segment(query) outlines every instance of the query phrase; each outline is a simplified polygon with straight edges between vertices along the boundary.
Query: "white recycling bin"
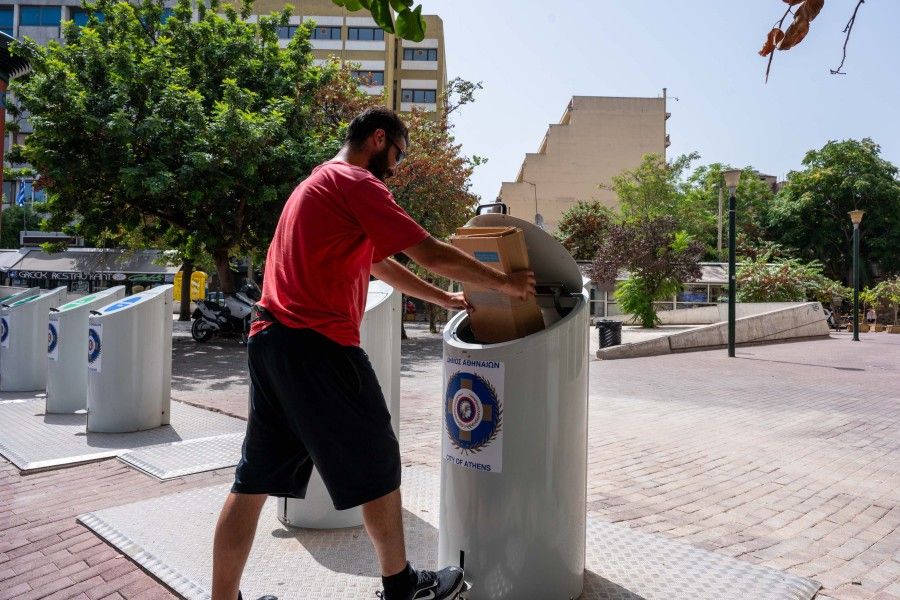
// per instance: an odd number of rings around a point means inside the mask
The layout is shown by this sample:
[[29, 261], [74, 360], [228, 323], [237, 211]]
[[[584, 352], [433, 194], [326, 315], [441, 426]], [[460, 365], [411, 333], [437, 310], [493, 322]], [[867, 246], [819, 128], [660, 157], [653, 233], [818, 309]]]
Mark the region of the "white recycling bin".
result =
[[578, 265], [558, 241], [531, 223], [502, 214], [482, 214], [469, 221], [469, 226], [520, 227], [524, 232], [531, 268], [535, 273], [546, 329], [520, 339], [496, 344], [480, 344], [473, 338], [466, 313], [457, 314], [444, 328], [444, 376], [439, 547], [439, 566], [462, 565], [472, 588], [467, 597], [473, 600], [570, 600], [582, 594], [585, 557], [588, 381], [589, 345], [589, 300]]
[[45, 413], [56, 414], [71, 414], [87, 408], [87, 371], [88, 348], [85, 342], [88, 334], [88, 318], [90, 311], [97, 310], [125, 296], [125, 286], [116, 286], [105, 290], [75, 299], [55, 309], [50, 309], [47, 345], [48, 364], [46, 407]]
[[[361, 327], [361, 347], [368, 354], [388, 406], [395, 435], [399, 438], [400, 368], [401, 350], [400, 346], [401, 294], [382, 281], [372, 281], [369, 285], [366, 307]], [[318, 471], [314, 468], [304, 499], [278, 498], [278, 518], [287, 526], [320, 529], [343, 528], [362, 525], [362, 516], [360, 507], [339, 511], [335, 509]]]
[[24, 295], [32, 295], [40, 290], [36, 287], [27, 288], [12, 286], [0, 286], [0, 304], [7, 304], [12, 302], [16, 297], [20, 298]]
[[169, 423], [171, 379], [173, 285], [162, 285], [111, 303], [89, 316], [87, 339], [88, 349], [87, 432], [123, 433], [155, 428]]
[[20, 297], [11, 303], [5, 303], [0, 310], [0, 373], [0, 391], [36, 391], [45, 389], [47, 378], [47, 360], [46, 356], [49, 310], [65, 302], [67, 291], [67, 287], [59, 287], [53, 290], [41, 291], [29, 296]]

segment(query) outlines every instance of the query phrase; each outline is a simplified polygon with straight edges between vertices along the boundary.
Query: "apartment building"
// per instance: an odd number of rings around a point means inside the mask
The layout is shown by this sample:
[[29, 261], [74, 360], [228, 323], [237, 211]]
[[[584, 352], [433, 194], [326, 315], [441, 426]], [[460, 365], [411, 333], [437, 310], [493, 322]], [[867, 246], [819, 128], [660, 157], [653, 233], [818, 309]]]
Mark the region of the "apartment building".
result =
[[375, 95], [385, 94], [385, 103], [396, 111], [407, 112], [416, 107], [427, 112], [438, 112], [438, 101], [447, 85], [443, 27], [441, 17], [425, 14], [426, 37], [421, 43], [402, 40], [380, 29], [366, 11], [351, 12], [329, 0], [258, 0], [253, 9], [260, 14], [279, 12], [286, 3], [294, 7], [290, 25], [279, 30], [282, 43], [286, 45], [300, 24], [311, 20], [316, 24], [311, 41], [316, 60], [321, 63], [333, 57], [359, 66], [355, 71], [366, 92]]
[[[419, 43], [402, 40], [391, 34], [385, 34], [366, 11], [350, 12], [328, 0], [295, 0], [289, 26], [278, 29], [282, 45], [286, 46], [302, 22], [313, 20], [316, 24], [311, 41], [316, 62], [321, 64], [333, 57], [356, 64], [355, 74], [359, 79], [363, 90], [372, 95], [385, 95], [385, 103], [397, 111], [407, 112], [416, 107], [427, 112], [438, 112], [439, 100], [447, 85], [442, 19], [434, 15], [425, 15], [427, 37]], [[42, 44], [61, 39], [61, 24], [72, 19], [77, 24], [86, 24], [88, 17], [79, 0], [16, 0], [4, 3], [0, 0], [0, 30], [14, 37], [29, 37]], [[19, 186], [25, 186], [25, 196], [30, 201], [33, 193], [39, 201], [43, 192], [32, 191], [31, 181], [3, 181], [3, 190], [7, 203], [11, 203], [18, 193]], [[24, 121], [20, 132], [5, 134], [4, 143], [7, 152], [13, 144], [22, 143], [31, 131], [31, 125]], [[254, 7], [258, 14], [280, 12], [286, 4], [283, 0], [259, 0]], [[164, 20], [172, 10], [165, 9]]]
[[638, 166], [646, 154], [655, 153], [664, 156], [670, 142], [665, 128], [670, 115], [666, 110], [666, 94], [664, 89], [662, 96], [657, 98], [630, 98], [575, 96], [569, 102], [559, 123], [550, 125], [536, 153], [527, 153], [515, 181], [501, 183], [500, 197], [512, 215], [542, 225], [549, 231], [555, 231], [563, 213], [579, 201], [597, 201], [614, 208], [618, 205], [614, 192], [603, 187], [611, 182], [613, 176]]

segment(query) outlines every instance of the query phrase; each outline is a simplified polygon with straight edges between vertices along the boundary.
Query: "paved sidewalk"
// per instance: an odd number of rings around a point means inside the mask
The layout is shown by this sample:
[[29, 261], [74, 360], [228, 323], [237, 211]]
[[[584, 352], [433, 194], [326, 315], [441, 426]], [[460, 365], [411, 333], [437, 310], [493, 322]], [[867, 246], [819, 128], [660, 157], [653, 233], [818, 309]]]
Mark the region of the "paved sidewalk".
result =
[[[861, 343], [852, 342], [849, 335], [838, 334], [824, 340], [739, 348], [737, 359], [728, 359], [724, 350], [592, 363], [588, 489], [589, 511], [600, 518], [674, 538], [721, 553], [820, 580], [825, 588], [819, 598], [900, 598], [900, 335], [863, 334]], [[7, 461], [0, 459], [0, 598], [171, 598], [170, 592], [75, 522], [77, 513], [229, 480], [230, 470], [191, 476], [161, 484], [113, 460], [23, 477]], [[403, 345], [401, 442], [404, 464], [440, 465], [441, 342], [416, 325]], [[181, 335], [175, 339], [173, 397], [239, 416], [245, 416], [247, 395], [243, 348], [231, 339], [198, 345]]]

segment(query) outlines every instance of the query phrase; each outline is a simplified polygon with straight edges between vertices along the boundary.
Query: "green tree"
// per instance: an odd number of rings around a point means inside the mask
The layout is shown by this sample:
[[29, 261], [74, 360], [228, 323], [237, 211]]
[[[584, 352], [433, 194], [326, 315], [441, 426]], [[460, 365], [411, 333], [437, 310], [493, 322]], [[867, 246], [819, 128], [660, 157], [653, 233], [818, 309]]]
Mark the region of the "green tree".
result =
[[699, 154], [695, 152], [687, 155], [682, 155], [668, 163], [662, 155], [648, 154], [644, 156], [639, 166], [613, 177], [610, 185], [602, 186], [614, 191], [619, 201], [622, 219], [626, 222], [637, 222], [665, 216], [673, 217], [680, 227], [694, 233], [703, 227], [695, 223], [697, 214], [693, 206], [687, 204], [683, 188], [683, 177], [692, 162], [699, 158]]
[[633, 314], [643, 327], [655, 327], [659, 322], [653, 302], [668, 298], [681, 289], [683, 282], [698, 278], [700, 274], [699, 260], [703, 253], [703, 245], [685, 232], [678, 229], [678, 224], [673, 216], [660, 216], [611, 226], [590, 269], [592, 279], [598, 284], [606, 284], [614, 282], [619, 272], [625, 268], [629, 273], [629, 279], [616, 291], [616, 298], [627, 312]]
[[861, 280], [871, 282], [874, 266], [888, 276], [900, 273], [900, 188], [897, 167], [881, 157], [881, 148], [868, 137], [862, 140], [830, 141], [822, 149], [808, 152], [803, 161], [804, 170], [789, 173], [787, 181], [771, 204], [766, 218], [768, 238], [783, 245], [797, 249], [798, 257], [806, 261], [817, 260], [823, 264], [825, 275], [834, 279], [851, 280], [852, 258], [852, 225], [847, 212], [857, 208], [866, 211], [861, 227]]
[[891, 279], [879, 282], [872, 291], [873, 301], [880, 307], [892, 311], [893, 315], [892, 324], [898, 326], [898, 311], [900, 311], [900, 275]]
[[[463, 106], [473, 101], [475, 92], [482, 85], [457, 78], [449, 83], [441, 99], [443, 110], [437, 119], [422, 111], [413, 111], [408, 120], [410, 139], [407, 157], [387, 183], [397, 202], [419, 223], [434, 236], [445, 240], [473, 216], [478, 197], [471, 190], [470, 178], [475, 168], [485, 161], [481, 158], [464, 156], [453, 135], [453, 125], [450, 116]], [[446, 289], [450, 282], [409, 262], [414, 272], [432, 284]], [[437, 332], [436, 324], [441, 315], [442, 308], [431, 305], [427, 308], [431, 332]]]
[[[713, 260], [724, 260], [727, 249], [728, 223], [728, 191], [725, 185], [723, 172], [732, 167], [719, 163], [699, 166], [688, 178], [683, 188], [685, 206], [689, 207], [694, 214], [692, 233], [706, 245], [706, 258]], [[737, 235], [744, 245], [757, 245], [764, 242], [764, 221], [767, 208], [773, 196], [773, 192], [767, 183], [760, 179], [756, 171], [751, 167], [746, 167], [742, 171], [736, 192], [737, 226]], [[722, 253], [718, 253], [719, 231], [720, 225], [722, 240]], [[719, 220], [720, 212], [721, 199], [721, 224]]]
[[20, 231], [23, 230], [23, 218], [25, 229], [31, 231], [40, 230], [43, 220], [39, 213], [43, 209], [41, 204], [30, 206], [26, 204], [22, 207], [14, 205], [4, 209], [2, 213], [2, 228], [0, 228], [0, 248], [9, 249], [15, 249], [20, 247], [19, 238]]
[[616, 220], [616, 215], [611, 209], [596, 201], [578, 201], [574, 206], [563, 213], [555, 235], [576, 260], [593, 260], [597, 253], [610, 227]]
[[741, 263], [737, 270], [737, 289], [736, 299], [740, 302], [791, 302], [818, 301], [830, 305], [833, 297], [849, 298], [852, 291], [838, 282], [824, 276], [822, 265], [818, 261], [804, 262], [795, 258], [781, 258], [773, 260], [769, 254], [763, 254], [755, 259]]
[[[326, 102], [322, 91], [340, 79], [340, 69], [333, 65], [313, 67], [308, 25], [301, 26], [285, 50], [280, 49], [276, 27], [288, 24], [289, 10], [249, 23], [253, 0], [244, 1], [239, 12], [214, 0], [208, 6], [197, 4], [198, 18], [193, 22], [191, 0], [179, 0], [172, 15], [162, 23], [163, 2], [146, 0], [137, 6], [123, 0], [101, 0], [93, 7], [106, 18], [91, 17], [87, 26], [63, 25], [64, 44], [52, 42], [45, 47], [28, 40], [15, 51], [29, 54], [33, 75], [14, 83], [13, 90], [35, 127], [24, 148], [10, 159], [30, 162], [40, 173], [49, 197], [50, 225], [58, 228], [74, 222], [79, 233], [106, 245], [166, 240], [187, 259], [197, 260], [203, 252], [213, 257], [222, 289], [234, 289], [230, 258], [263, 249], [268, 243], [282, 205], [295, 185], [317, 164], [332, 155], [340, 145], [340, 125], [349, 115], [340, 114], [340, 103]], [[361, 93], [345, 81], [344, 96]]]

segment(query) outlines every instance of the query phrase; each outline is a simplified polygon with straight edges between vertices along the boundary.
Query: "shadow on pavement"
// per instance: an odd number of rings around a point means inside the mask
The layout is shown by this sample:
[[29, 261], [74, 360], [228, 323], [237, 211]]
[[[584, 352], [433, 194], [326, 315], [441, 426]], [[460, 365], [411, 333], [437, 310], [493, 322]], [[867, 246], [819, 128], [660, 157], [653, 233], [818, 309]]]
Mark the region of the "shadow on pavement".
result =
[[174, 337], [173, 341], [172, 388], [177, 391], [195, 390], [199, 386], [212, 391], [226, 390], [238, 384], [247, 384], [249, 377], [246, 364], [246, 348], [237, 341], [229, 339], [214, 340], [206, 343], [198, 343], [187, 337]]

